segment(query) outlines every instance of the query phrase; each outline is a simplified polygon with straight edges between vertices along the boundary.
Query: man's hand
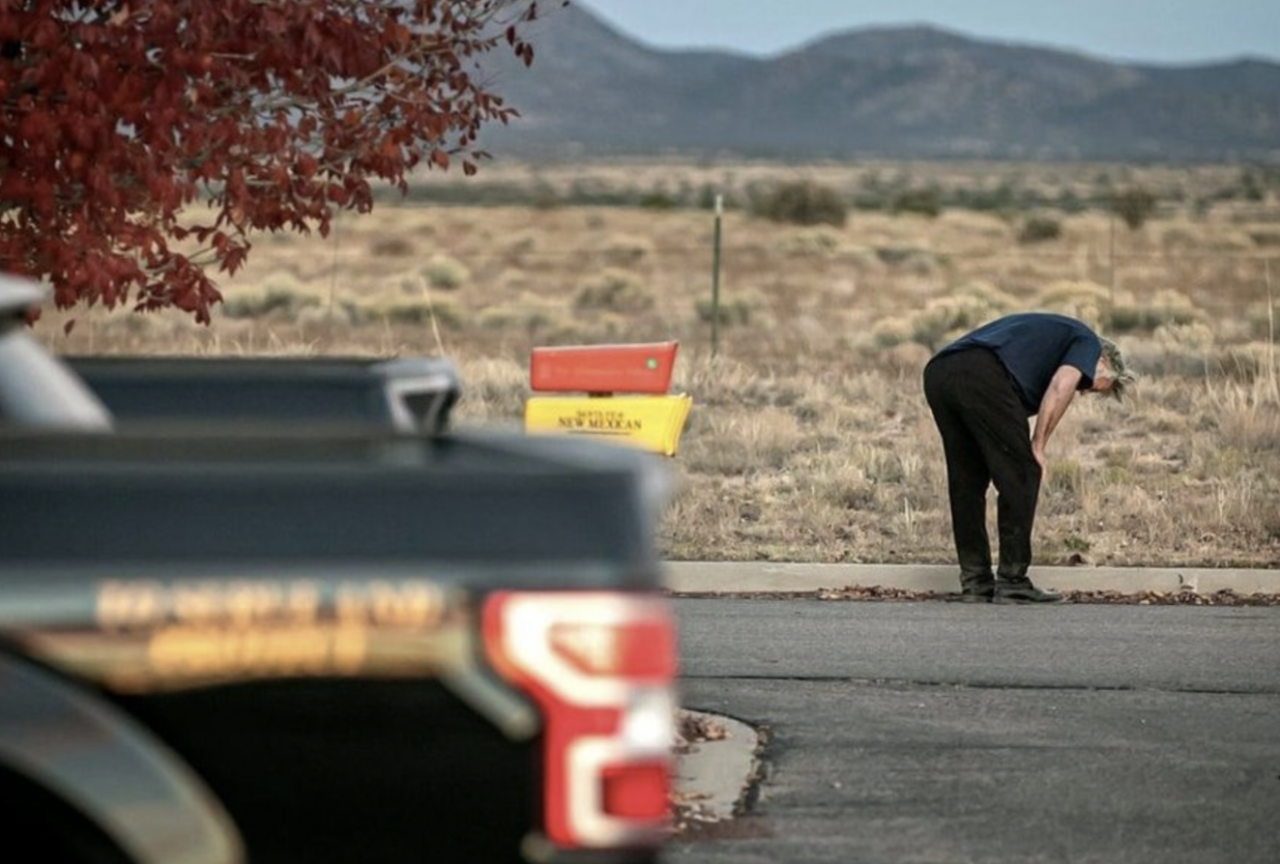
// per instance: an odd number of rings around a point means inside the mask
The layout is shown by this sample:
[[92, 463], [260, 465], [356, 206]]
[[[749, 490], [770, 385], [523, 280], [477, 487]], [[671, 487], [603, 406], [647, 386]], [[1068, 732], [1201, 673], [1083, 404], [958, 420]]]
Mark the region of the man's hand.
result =
[[1042, 478], [1047, 470], [1047, 464], [1046, 455], [1042, 446], [1036, 446], [1033, 442], [1032, 451], [1033, 455], [1039, 467]]
[[1050, 437], [1072, 400], [1082, 376], [1081, 371], [1071, 366], [1063, 365], [1057, 370], [1048, 387], [1038, 411], [1031, 442], [1033, 455], [1040, 466], [1042, 477], [1046, 466], [1045, 448]]

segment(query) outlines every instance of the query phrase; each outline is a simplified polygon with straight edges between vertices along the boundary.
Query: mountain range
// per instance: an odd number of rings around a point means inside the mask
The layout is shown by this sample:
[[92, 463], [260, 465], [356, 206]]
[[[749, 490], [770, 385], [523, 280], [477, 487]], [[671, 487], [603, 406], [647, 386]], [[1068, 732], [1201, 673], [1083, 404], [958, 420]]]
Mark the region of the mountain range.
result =
[[758, 57], [713, 50], [660, 50], [632, 40], [587, 9], [571, 5], [549, 11], [523, 33], [537, 53], [529, 69], [496, 51], [485, 60], [480, 73], [520, 116], [507, 127], [492, 127], [481, 135], [481, 145], [506, 156], [583, 158], [644, 155], [731, 156], [793, 160], [866, 158], [1070, 160], [1203, 162], [1280, 160], [1280, 62], [1248, 58], [1206, 65], [1162, 66], [1114, 62], [1067, 51], [983, 40], [927, 26], [866, 28], [836, 33], [781, 55]]

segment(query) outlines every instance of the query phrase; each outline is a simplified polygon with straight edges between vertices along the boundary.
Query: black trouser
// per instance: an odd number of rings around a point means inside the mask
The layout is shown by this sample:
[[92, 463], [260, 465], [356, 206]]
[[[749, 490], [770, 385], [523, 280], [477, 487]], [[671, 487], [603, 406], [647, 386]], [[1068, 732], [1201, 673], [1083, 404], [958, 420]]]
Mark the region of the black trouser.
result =
[[1042, 472], [1031, 450], [1027, 412], [1020, 399], [1017, 386], [994, 353], [977, 347], [933, 359], [924, 371], [924, 391], [943, 441], [953, 530], [962, 578], [978, 578], [991, 573], [992, 558], [986, 524], [986, 499], [988, 487], [994, 483], [997, 493], [997, 520], [999, 540], [999, 578], [1024, 577], [1031, 563], [1031, 537]]

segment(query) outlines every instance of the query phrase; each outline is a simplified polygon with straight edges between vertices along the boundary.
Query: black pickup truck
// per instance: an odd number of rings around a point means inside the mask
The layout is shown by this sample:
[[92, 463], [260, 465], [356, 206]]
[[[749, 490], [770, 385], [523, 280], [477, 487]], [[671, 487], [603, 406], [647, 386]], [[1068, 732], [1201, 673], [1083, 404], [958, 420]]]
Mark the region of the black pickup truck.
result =
[[0, 861], [207, 864], [290, 862], [611, 862], [656, 860], [666, 832], [673, 734], [675, 634], [650, 533], [666, 480], [647, 454], [569, 439], [448, 430], [438, 415], [432, 434], [325, 424], [119, 425], [67, 368], [41, 351], [17, 322], [36, 296], [29, 287], [0, 278], [0, 826]]

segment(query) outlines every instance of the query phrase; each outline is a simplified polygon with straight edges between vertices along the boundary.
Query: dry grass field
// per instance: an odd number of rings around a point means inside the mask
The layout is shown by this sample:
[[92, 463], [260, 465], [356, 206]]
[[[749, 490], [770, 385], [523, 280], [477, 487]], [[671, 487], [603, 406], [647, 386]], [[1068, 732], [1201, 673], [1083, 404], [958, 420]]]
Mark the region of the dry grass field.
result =
[[[660, 528], [659, 543], [670, 559], [899, 562], [952, 561], [941, 448], [921, 394], [920, 372], [930, 353], [954, 335], [1006, 311], [1041, 309], [1076, 314], [1116, 339], [1141, 377], [1129, 403], [1080, 398], [1054, 436], [1037, 526], [1036, 553], [1040, 564], [1280, 566], [1280, 389], [1276, 351], [1280, 290], [1280, 205], [1273, 194], [1245, 203], [1212, 197], [1239, 169], [1012, 166], [684, 166], [657, 163], [593, 168], [490, 166], [470, 189], [453, 177], [422, 182], [459, 202], [494, 187], [533, 190], [529, 203], [381, 204], [369, 216], [342, 216], [329, 238], [274, 235], [257, 239], [245, 270], [222, 282], [227, 302], [209, 329], [175, 316], [84, 311], [46, 316], [37, 333], [55, 351], [70, 353], [352, 354], [384, 356], [439, 352], [454, 358], [466, 384], [458, 424], [518, 426], [528, 383], [528, 352], [532, 346], [674, 339], [681, 344], [674, 389], [693, 395], [694, 408], [672, 468], [676, 489]], [[1019, 235], [1034, 209], [945, 210], [937, 217], [854, 209], [843, 226], [798, 227], [753, 217], [742, 204], [755, 188], [795, 177], [814, 179], [852, 197], [869, 188], [927, 182], [935, 188], [1036, 189], [1051, 198], [1087, 199], [1100, 183], [1140, 183], [1158, 194], [1162, 206], [1135, 231], [1096, 208], [1049, 214], [1061, 227], [1060, 236], [1032, 243]], [[711, 191], [725, 196], [718, 345], [712, 356], [712, 212], [670, 204]], [[647, 195], [648, 206], [574, 204], [574, 199], [621, 189]]]

